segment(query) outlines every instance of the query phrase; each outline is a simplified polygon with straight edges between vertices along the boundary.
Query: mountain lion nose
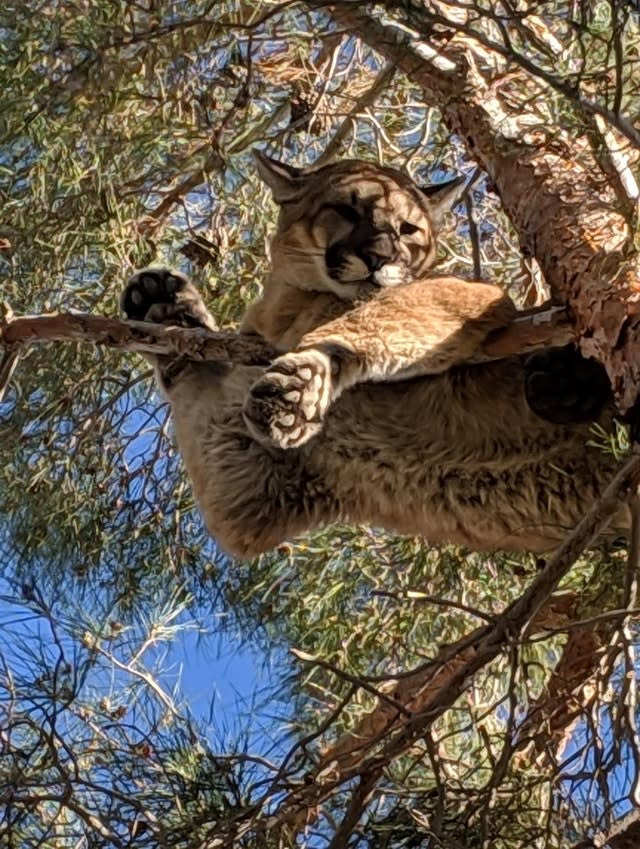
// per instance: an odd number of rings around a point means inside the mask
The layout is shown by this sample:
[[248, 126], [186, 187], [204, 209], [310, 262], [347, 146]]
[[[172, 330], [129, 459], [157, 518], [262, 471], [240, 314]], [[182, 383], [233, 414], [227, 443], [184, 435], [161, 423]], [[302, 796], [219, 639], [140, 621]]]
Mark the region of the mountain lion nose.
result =
[[368, 269], [371, 273], [377, 271], [383, 267], [389, 260], [389, 258], [373, 253], [366, 253], [364, 258]]
[[383, 267], [386, 263], [393, 262], [397, 256], [397, 251], [395, 243], [390, 234], [385, 233], [380, 235], [374, 240], [364, 247], [362, 254], [369, 270], [373, 273]]

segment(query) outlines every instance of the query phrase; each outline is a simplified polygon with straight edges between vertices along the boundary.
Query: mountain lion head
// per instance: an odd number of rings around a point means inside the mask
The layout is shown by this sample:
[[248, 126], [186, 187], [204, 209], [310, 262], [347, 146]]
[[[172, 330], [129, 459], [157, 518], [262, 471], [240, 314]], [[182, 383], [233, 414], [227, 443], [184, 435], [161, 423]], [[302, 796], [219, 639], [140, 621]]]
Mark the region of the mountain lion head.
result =
[[319, 167], [299, 168], [285, 164], [254, 151], [260, 176], [269, 187], [279, 208], [277, 229], [271, 243], [271, 270], [264, 283], [262, 297], [247, 309], [241, 331], [260, 334], [280, 350], [290, 350], [306, 332], [348, 309], [354, 301], [373, 296], [382, 289], [423, 278], [435, 259], [435, 234], [441, 217], [459, 195], [463, 179], [459, 178], [437, 185], [420, 188], [405, 174], [397, 170], [361, 160], [343, 160]]
[[419, 187], [406, 175], [398, 170], [359, 160], [343, 160], [316, 168], [295, 168], [270, 158], [259, 152], [254, 152], [261, 177], [270, 188], [280, 208], [278, 228], [271, 245], [271, 264], [291, 286], [322, 292], [331, 291], [341, 299], [349, 301], [359, 296], [363, 287], [384, 287], [393, 286], [423, 277], [435, 259], [435, 233], [443, 211], [449, 207], [462, 182], [459, 178], [438, 185]]

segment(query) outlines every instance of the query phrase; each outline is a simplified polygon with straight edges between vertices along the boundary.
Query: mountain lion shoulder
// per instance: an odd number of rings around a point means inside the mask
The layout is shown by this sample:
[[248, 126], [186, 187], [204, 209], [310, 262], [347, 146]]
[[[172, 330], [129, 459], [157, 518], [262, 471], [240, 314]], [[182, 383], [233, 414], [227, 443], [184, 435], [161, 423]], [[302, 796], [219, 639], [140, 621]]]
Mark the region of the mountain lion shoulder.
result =
[[[534, 368], [521, 356], [479, 365], [465, 365], [490, 333], [510, 322], [516, 308], [496, 285], [426, 275], [435, 258], [435, 237], [440, 215], [457, 189], [455, 183], [420, 190], [405, 174], [367, 162], [348, 160], [317, 168], [297, 169], [258, 154], [258, 168], [281, 210], [272, 246], [272, 267], [261, 298], [247, 309], [241, 332], [260, 334], [283, 353], [267, 368], [231, 363], [201, 363], [149, 355], [171, 405], [178, 444], [206, 525], [223, 549], [241, 557], [256, 555], [311, 529], [339, 521], [374, 525], [405, 534], [420, 534], [433, 543], [459, 543], [477, 550], [549, 550], [565, 537], [610, 478], [614, 461], [588, 444], [590, 422], [571, 419], [596, 419], [608, 429], [613, 415], [607, 386], [601, 386], [586, 406], [556, 392], [558, 364], [576, 357], [572, 352], [546, 352], [551, 368], [539, 357]], [[123, 308], [128, 318], [217, 328], [197, 291], [181, 273], [152, 267], [134, 274], [123, 293]], [[629, 518], [623, 510], [614, 525], [625, 529]], [[545, 418], [533, 411], [538, 401]]]

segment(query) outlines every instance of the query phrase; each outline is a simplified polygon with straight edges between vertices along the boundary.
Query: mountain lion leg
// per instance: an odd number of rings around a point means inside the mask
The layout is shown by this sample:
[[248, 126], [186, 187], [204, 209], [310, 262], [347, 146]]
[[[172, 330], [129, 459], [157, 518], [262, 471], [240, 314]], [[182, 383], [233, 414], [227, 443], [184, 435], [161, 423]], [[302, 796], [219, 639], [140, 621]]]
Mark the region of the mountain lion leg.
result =
[[121, 299], [122, 310], [129, 319], [194, 327], [204, 327], [213, 331], [219, 330], [215, 320], [206, 307], [199, 292], [183, 274], [172, 270], [161, 268], [148, 268], [134, 274], [129, 280]]
[[[307, 529], [312, 522], [316, 511], [329, 520], [334, 518], [331, 492], [325, 494], [321, 482], [305, 469], [303, 459], [296, 453], [270, 448], [250, 437], [243, 418], [243, 405], [250, 386], [263, 372], [263, 368], [225, 362], [197, 362], [178, 356], [157, 356], [150, 354], [144, 356], [156, 365], [159, 380], [171, 406], [177, 444], [192, 484], [196, 500], [210, 532], [226, 552], [242, 557], [254, 556]], [[130, 280], [122, 296], [123, 312], [132, 319], [215, 329], [216, 324], [195, 287], [181, 274], [164, 269], [150, 268], [137, 273]]]
[[325, 414], [334, 396], [332, 390], [334, 383], [331, 357], [319, 350], [310, 350], [305, 352], [288, 354], [275, 359], [265, 375], [252, 386], [244, 410], [247, 427], [258, 438], [275, 444], [282, 448], [290, 448], [304, 443], [321, 430]]
[[251, 390], [245, 408], [246, 424], [256, 437], [285, 448], [297, 447], [320, 432], [328, 408], [347, 387], [366, 381], [385, 382], [422, 375], [440, 373], [471, 358], [490, 332], [508, 324], [516, 313], [513, 303], [498, 287], [480, 283], [470, 283], [452, 278], [433, 278], [382, 291], [374, 298], [356, 305], [350, 311], [304, 335], [297, 350], [278, 357]]

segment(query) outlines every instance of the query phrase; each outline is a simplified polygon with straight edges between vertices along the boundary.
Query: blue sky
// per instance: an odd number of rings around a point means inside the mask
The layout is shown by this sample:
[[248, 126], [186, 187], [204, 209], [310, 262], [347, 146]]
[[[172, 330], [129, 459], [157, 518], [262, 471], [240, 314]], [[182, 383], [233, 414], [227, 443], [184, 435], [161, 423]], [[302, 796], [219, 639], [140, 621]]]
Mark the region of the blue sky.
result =
[[[273, 716], [286, 716], [288, 706], [274, 698], [273, 689], [278, 677], [271, 663], [271, 657], [258, 647], [249, 645], [227, 629], [216, 629], [215, 615], [197, 626], [189, 612], [175, 621], [191, 625], [177, 628], [173, 640], [155, 643], [141, 657], [140, 668], [150, 671], [177, 705], [190, 716], [215, 748], [223, 738], [231, 743], [240, 734], [246, 734], [252, 750], [264, 752], [270, 749], [273, 742]], [[15, 586], [0, 575], [0, 657], [17, 680], [24, 676], [26, 682], [37, 676], [41, 658], [50, 670], [54, 668], [58, 655], [47, 618], [29, 609], [28, 602], [17, 602]], [[90, 693], [125, 693], [127, 676], [120, 676], [114, 688], [109, 666], [102, 664], [85, 681], [83, 699]], [[80, 622], [72, 613], [67, 620], [62, 617], [58, 634], [66, 656], [70, 661], [81, 648], [78, 633], [70, 637], [70, 633]], [[114, 640], [113, 653], [126, 661], [130, 656], [117, 648]], [[285, 732], [281, 725], [277, 732]]]

